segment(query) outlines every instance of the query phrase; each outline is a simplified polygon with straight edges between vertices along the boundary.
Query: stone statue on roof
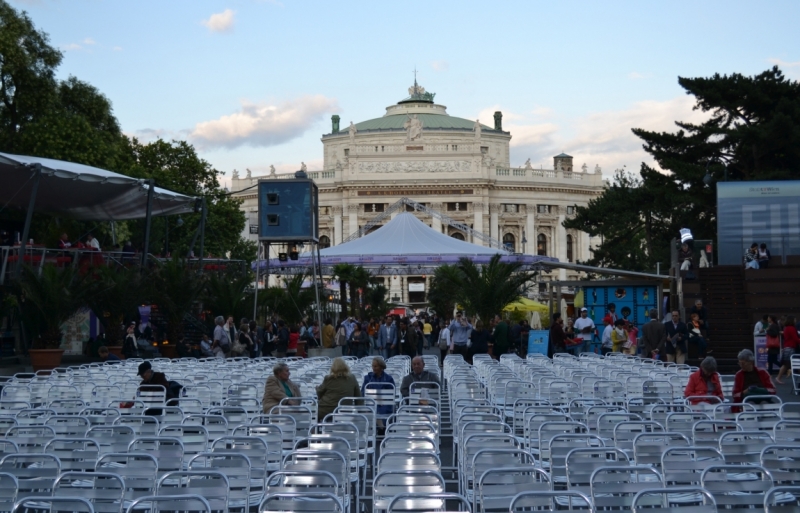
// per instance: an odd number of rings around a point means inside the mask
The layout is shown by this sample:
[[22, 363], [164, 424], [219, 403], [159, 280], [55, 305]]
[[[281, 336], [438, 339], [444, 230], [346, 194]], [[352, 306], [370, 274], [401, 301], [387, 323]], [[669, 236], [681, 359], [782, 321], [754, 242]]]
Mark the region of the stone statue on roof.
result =
[[251, 170], [248, 168], [246, 168], [246, 179], [252, 179], [252, 177]]
[[588, 171], [588, 167], [586, 163], [583, 163], [583, 165], [581, 167], [583, 173], [587, 173]]
[[357, 131], [357, 129], [352, 121], [351, 121], [348, 129], [349, 135], [351, 142], [354, 141], [355, 136]]
[[274, 165], [270, 165], [269, 167], [270, 175], [273, 176], [276, 174], [276, 169], [275, 171]]
[[479, 120], [476, 119], [473, 129], [474, 129], [476, 139], [480, 139], [482, 127], [481, 126]]
[[600, 164], [596, 164], [595, 169], [595, 173], [597, 174], [601, 174], [601, 169], [599, 165]]
[[404, 123], [404, 127], [407, 131], [407, 141], [412, 141], [416, 140], [420, 138], [422, 134], [422, 121], [418, 119], [417, 115], [415, 113], [413, 116], [409, 116], [409, 119]]
[[232, 179], [237, 180], [239, 179], [239, 175], [238, 170], [234, 169], [232, 173]]
[[305, 172], [307, 171], [307, 167], [305, 163], [303, 162], [301, 162], [301, 171]]
[[525, 169], [532, 169], [532, 166], [530, 158], [528, 158], [524, 164]]

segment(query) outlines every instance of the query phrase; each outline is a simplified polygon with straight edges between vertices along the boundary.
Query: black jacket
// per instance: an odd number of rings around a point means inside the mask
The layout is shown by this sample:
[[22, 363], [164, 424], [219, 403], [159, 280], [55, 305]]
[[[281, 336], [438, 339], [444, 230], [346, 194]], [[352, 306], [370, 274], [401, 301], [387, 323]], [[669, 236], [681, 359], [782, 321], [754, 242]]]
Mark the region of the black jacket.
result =
[[682, 353], [687, 354], [687, 342], [689, 335], [687, 327], [685, 323], [679, 321], [676, 327], [672, 321], [668, 321], [664, 324], [667, 341], [666, 342], [666, 354], [674, 354], [675, 352], [674, 348], [678, 348]]

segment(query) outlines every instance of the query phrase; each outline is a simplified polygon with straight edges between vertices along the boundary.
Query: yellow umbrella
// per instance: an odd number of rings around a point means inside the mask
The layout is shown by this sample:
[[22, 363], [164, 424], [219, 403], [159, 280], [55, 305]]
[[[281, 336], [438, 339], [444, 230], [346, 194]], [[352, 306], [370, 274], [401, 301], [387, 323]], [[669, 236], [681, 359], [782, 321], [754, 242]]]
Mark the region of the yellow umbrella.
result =
[[531, 312], [535, 311], [540, 314], [547, 314], [549, 310], [548, 306], [529, 299], [528, 298], [520, 297], [515, 301], [507, 305], [504, 309], [504, 311], [518, 311]]

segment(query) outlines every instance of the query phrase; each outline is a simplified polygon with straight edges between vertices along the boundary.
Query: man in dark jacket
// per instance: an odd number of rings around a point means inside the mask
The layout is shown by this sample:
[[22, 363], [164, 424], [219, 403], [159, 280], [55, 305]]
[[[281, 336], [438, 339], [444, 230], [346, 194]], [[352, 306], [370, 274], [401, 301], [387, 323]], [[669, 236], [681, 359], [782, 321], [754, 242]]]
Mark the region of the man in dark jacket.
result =
[[509, 332], [507, 323], [503, 320], [499, 314], [494, 317], [495, 324], [491, 339], [493, 342], [493, 354], [498, 360], [502, 354], [508, 353], [509, 341]]
[[282, 319], [277, 322], [278, 329], [277, 334], [275, 338], [275, 356], [280, 358], [285, 357], [288, 349], [290, 332], [288, 328]]
[[641, 344], [642, 350], [642, 358], [648, 358], [659, 359], [664, 348], [663, 344], [665, 336], [665, 325], [658, 320], [658, 311], [654, 308], [649, 311], [649, 315], [651, 320], [642, 327], [642, 340]]
[[415, 330], [408, 327], [408, 320], [400, 320], [396, 332], [396, 351], [400, 354], [408, 355], [412, 358], [416, 356], [416, 344], [417, 340]]
[[665, 350], [667, 361], [679, 364], [685, 363], [687, 352], [687, 343], [689, 336], [688, 330], [686, 324], [680, 321], [680, 313], [676, 310], [671, 313], [671, 321], [667, 321], [664, 325], [666, 334]]
[[548, 356], [552, 358], [553, 354], [566, 352], [566, 335], [563, 329], [563, 321], [561, 317], [561, 313], [557, 312], [553, 314], [553, 318], [550, 330], [549, 339]]

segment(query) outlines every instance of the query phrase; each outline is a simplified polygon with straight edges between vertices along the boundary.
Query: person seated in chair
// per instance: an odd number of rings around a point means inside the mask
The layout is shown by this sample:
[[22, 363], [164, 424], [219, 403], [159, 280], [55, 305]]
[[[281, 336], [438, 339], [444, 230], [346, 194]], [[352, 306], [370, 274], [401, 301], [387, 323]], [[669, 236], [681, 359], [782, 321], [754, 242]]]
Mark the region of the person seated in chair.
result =
[[[776, 395], [776, 389], [772, 382], [769, 374], [766, 370], [755, 367], [755, 357], [752, 351], [745, 349], [738, 353], [738, 359], [741, 369], [735, 376], [733, 392], [733, 398], [734, 402], [739, 403], [743, 402], [747, 397], [772, 395]], [[756, 402], [765, 402], [764, 398]]]

